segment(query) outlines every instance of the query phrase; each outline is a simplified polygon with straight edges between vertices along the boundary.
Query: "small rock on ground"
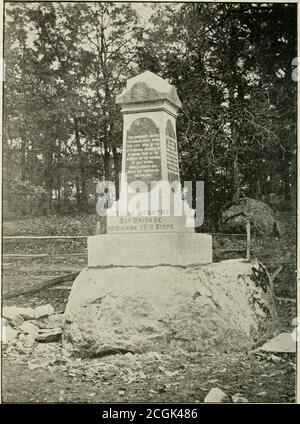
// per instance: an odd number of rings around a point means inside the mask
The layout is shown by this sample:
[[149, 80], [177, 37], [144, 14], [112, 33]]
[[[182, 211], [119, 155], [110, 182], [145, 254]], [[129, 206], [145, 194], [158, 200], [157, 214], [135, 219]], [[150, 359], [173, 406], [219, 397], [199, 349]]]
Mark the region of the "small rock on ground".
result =
[[10, 325], [7, 319], [3, 318], [2, 319], [2, 343], [6, 344], [15, 341], [18, 335], [18, 331]]
[[267, 352], [284, 353], [296, 353], [296, 342], [293, 338], [293, 337], [292, 333], [282, 333], [277, 336], [269, 341], [259, 348], [259, 350]]
[[14, 315], [18, 315], [22, 317], [25, 320], [31, 320], [35, 318], [35, 313], [33, 308], [27, 307], [8, 306], [3, 308], [3, 312], [2, 315], [6, 318], [7, 313], [10, 316]]
[[54, 307], [48, 304], [46, 305], [42, 305], [35, 308], [35, 316], [37, 319], [47, 317], [54, 314]]
[[233, 403], [247, 403], [249, 402], [248, 399], [247, 399], [242, 395], [243, 394], [238, 393], [234, 394], [231, 398]]
[[217, 388], [212, 388], [205, 398], [204, 401], [204, 403], [220, 403], [229, 402], [229, 398], [227, 394], [222, 391], [221, 389]]
[[5, 318], [11, 326], [16, 327], [20, 326], [24, 321], [23, 317], [19, 314], [17, 313], [15, 308], [11, 309], [7, 308], [3, 308], [2, 314], [3, 318]]
[[62, 332], [61, 328], [55, 328], [53, 329], [39, 329], [38, 333], [36, 337], [36, 340], [40, 342], [55, 342], [59, 340], [61, 338]]

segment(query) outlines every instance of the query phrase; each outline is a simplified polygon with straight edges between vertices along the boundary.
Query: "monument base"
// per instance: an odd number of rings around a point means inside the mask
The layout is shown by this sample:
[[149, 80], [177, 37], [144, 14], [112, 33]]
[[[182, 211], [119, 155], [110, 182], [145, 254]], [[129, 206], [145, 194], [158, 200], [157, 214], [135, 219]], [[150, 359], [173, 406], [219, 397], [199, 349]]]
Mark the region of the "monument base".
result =
[[138, 267], [87, 268], [82, 271], [75, 281], [66, 307], [63, 340], [63, 346], [66, 352], [75, 356], [92, 357], [126, 352], [139, 353], [148, 351], [169, 352], [180, 349], [187, 351], [239, 351], [251, 348], [268, 337], [274, 329], [276, 314], [269, 276], [264, 267], [259, 262], [251, 263], [242, 260], [229, 260], [197, 267], [182, 268], [170, 266]]
[[184, 266], [204, 264], [208, 264], [212, 262], [212, 237], [206, 234], [183, 232], [181, 233], [143, 233], [105, 234], [88, 237], [88, 267], [95, 267], [122, 266], [156, 266], [163, 265]]

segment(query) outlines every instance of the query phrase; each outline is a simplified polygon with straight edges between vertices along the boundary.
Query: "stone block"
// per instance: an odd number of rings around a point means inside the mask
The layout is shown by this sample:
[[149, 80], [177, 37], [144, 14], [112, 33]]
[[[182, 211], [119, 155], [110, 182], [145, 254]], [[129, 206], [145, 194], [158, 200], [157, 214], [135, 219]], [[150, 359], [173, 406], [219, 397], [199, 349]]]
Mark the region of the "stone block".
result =
[[113, 234], [105, 234], [88, 237], [88, 267], [95, 267], [122, 266], [156, 266], [161, 265], [184, 266], [203, 264], [207, 264], [212, 262], [212, 236], [204, 234], [187, 233], [155, 233]]

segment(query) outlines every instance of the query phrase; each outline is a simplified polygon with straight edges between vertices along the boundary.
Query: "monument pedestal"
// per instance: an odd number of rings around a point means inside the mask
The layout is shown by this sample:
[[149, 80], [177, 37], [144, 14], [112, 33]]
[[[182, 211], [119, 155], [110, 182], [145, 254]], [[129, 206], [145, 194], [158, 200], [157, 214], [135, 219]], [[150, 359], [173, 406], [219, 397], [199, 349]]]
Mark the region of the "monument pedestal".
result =
[[113, 234], [105, 234], [88, 237], [88, 267], [95, 267], [124, 266], [140, 266], [144, 267], [151, 266], [167, 265], [174, 266], [184, 266], [208, 264], [212, 262], [212, 236], [205, 234], [201, 234], [186, 232], [180, 233], [135, 233]]

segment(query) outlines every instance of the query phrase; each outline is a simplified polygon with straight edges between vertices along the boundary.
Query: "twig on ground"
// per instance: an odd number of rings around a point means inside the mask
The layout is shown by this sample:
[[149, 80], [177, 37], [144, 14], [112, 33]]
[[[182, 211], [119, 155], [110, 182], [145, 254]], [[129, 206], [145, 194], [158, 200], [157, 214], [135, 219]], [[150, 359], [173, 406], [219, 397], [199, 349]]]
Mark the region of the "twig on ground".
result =
[[30, 286], [14, 289], [3, 293], [3, 298], [5, 299], [9, 299], [17, 296], [26, 294], [39, 292], [40, 290], [47, 289], [58, 284], [64, 283], [65, 282], [74, 281], [75, 279], [79, 274], [79, 272], [75, 272], [75, 273], [66, 274], [46, 281], [40, 282], [37, 283]]

